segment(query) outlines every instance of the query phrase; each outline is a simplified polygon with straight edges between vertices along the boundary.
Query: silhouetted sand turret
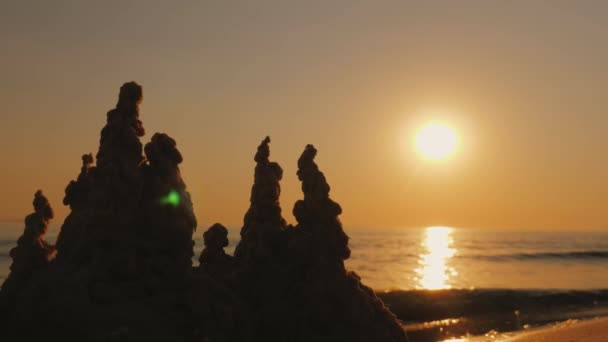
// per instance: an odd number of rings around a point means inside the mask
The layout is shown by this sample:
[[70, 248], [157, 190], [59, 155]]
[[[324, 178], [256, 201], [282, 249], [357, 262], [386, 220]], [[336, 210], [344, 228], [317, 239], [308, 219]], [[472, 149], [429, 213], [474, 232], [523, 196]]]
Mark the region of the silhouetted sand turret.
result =
[[293, 341], [407, 341], [406, 336], [396, 318], [375, 295], [373, 290], [363, 285], [356, 274], [345, 270], [343, 261], [350, 256], [347, 237], [338, 218], [342, 211], [340, 206], [329, 198], [330, 186], [314, 161], [317, 151], [312, 145], [307, 145], [298, 162], [298, 177], [302, 182], [303, 200], [297, 201], [294, 207], [294, 215], [299, 223], [293, 230], [289, 240], [289, 260], [293, 261], [292, 266], [285, 277], [289, 290], [279, 299], [283, 304], [283, 316], [290, 317], [283, 322], [285, 333], [294, 336]]
[[297, 175], [302, 184], [302, 191], [305, 198], [296, 202], [293, 211], [294, 216], [298, 222], [298, 228], [309, 235], [314, 246], [314, 253], [309, 257], [318, 259], [318, 262], [323, 264], [330, 263], [344, 269], [343, 260], [349, 258], [350, 252], [348, 245], [348, 237], [344, 232], [338, 217], [342, 212], [340, 205], [329, 198], [330, 187], [324, 175], [314, 161], [317, 151], [312, 145], [307, 145], [299, 159]]
[[57, 262], [63, 262], [72, 257], [76, 251], [83, 239], [84, 225], [86, 221], [85, 216], [89, 201], [89, 196], [94, 179], [95, 169], [93, 155], [91, 153], [82, 155], [82, 164], [81, 171], [76, 180], [71, 180], [65, 190], [65, 196], [63, 200], [64, 205], [69, 205], [71, 210], [64, 222], [59, 233], [56, 244], [57, 250]]
[[233, 256], [226, 254], [224, 248], [228, 246], [229, 242], [228, 237], [228, 230], [222, 225], [218, 223], [214, 223], [203, 235], [205, 247], [201, 253], [199, 259], [200, 264], [199, 269], [207, 273], [225, 283], [230, 283], [232, 274], [235, 270], [235, 264]]
[[228, 246], [228, 230], [222, 225], [218, 223], [214, 223], [203, 235], [205, 247], [201, 253], [199, 259], [200, 265], [210, 265], [218, 263], [222, 263], [226, 260], [231, 260], [232, 256], [225, 254], [224, 248]]
[[82, 161], [81, 173], [78, 176], [76, 181], [70, 181], [65, 190], [65, 196], [63, 200], [64, 205], [69, 205], [72, 210], [82, 208], [86, 205], [94, 173], [96, 168], [93, 166], [94, 160], [92, 155], [91, 153], [85, 154], [81, 157]]
[[183, 160], [181, 153], [177, 150], [175, 140], [163, 133], [156, 133], [145, 147], [145, 151], [149, 164], [143, 166], [143, 182], [142, 200], [139, 210], [140, 215], [137, 224], [137, 245], [139, 249], [141, 266], [157, 281], [163, 280], [173, 282], [183, 278], [192, 271], [193, 243], [192, 236], [197, 226], [197, 222], [193, 209], [190, 195], [187, 191], [178, 166]]
[[281, 247], [283, 231], [286, 227], [286, 223], [281, 214], [281, 208], [279, 203], [280, 189], [280, 181], [283, 175], [283, 170], [277, 162], [270, 162], [269, 158], [270, 152], [269, 148], [270, 138], [266, 137], [261, 143], [254, 158], [256, 164], [254, 176], [254, 183], [251, 190], [250, 207], [244, 217], [244, 224], [241, 230], [241, 240], [235, 249], [235, 256], [239, 262], [244, 263], [266, 261], [276, 255]]
[[142, 143], [138, 139], [146, 133], [139, 118], [139, 106], [143, 98], [143, 92], [141, 86], [134, 82], [125, 83], [120, 89], [119, 98], [116, 107], [107, 113], [107, 121], [101, 132], [99, 150], [97, 154], [97, 168], [95, 178], [90, 196], [90, 201], [93, 208], [91, 214], [95, 217], [89, 222], [87, 235], [93, 240], [91, 248], [95, 249], [104, 246], [124, 244], [133, 237], [133, 225], [137, 207], [140, 201], [142, 186], [141, 165], [144, 160], [142, 153]]
[[17, 242], [17, 246], [10, 251], [10, 256], [13, 261], [10, 267], [10, 274], [3, 284], [0, 293], [0, 320], [4, 320], [11, 316], [10, 312], [15, 310], [15, 303], [16, 297], [20, 291], [27, 287], [31, 277], [38, 271], [45, 269], [53, 255], [55, 249], [53, 245], [48, 243], [43, 239], [47, 231], [49, 222], [53, 217], [53, 211], [47, 199], [39, 189], [35, 194], [33, 204], [35, 212], [25, 217], [25, 228], [23, 233], [19, 238]]
[[47, 231], [49, 222], [54, 216], [53, 211], [47, 199], [39, 189], [35, 194], [33, 204], [35, 212], [29, 215], [25, 219], [25, 229], [23, 235], [18, 239], [17, 246], [11, 250], [10, 254], [13, 260], [11, 267], [11, 276], [16, 276], [20, 278], [27, 278], [29, 274], [38, 269], [44, 268], [48, 263], [54, 251], [54, 246], [48, 243], [43, 239]]

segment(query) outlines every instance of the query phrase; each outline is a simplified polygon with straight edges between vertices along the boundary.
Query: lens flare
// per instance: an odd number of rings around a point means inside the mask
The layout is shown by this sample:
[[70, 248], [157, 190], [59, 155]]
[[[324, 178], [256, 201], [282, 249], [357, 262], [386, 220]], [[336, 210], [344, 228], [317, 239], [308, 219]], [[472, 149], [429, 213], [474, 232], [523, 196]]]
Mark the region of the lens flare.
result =
[[161, 198], [160, 203], [164, 205], [171, 205], [175, 207], [179, 205], [181, 200], [180, 195], [177, 191], [173, 190], [166, 195], [166, 196]]

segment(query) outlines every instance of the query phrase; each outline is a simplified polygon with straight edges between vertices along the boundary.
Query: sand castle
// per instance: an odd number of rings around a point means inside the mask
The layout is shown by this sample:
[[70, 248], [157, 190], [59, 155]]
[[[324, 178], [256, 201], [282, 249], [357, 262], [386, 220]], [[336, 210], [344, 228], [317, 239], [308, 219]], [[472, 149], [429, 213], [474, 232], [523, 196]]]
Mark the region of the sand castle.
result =
[[191, 198], [179, 170], [182, 159], [175, 140], [163, 133], [156, 133], [144, 147], [139, 139], [146, 134], [138, 112], [143, 96], [142, 87], [132, 81], [121, 86], [117, 107], [108, 112], [106, 125], [102, 130], [95, 166], [92, 154], [83, 154], [80, 175], [66, 187], [64, 202], [71, 210], [61, 228], [56, 248], [42, 239], [53, 213], [45, 197], [38, 191], [34, 201], [35, 213], [27, 217], [25, 231], [14, 250], [11, 274], [0, 291], [0, 322], [6, 325], [8, 341], [36, 340], [131, 341], [406, 341], [405, 333], [394, 316], [356, 274], [345, 269], [344, 262], [350, 255], [348, 239], [338, 218], [343, 209], [329, 197], [330, 186], [314, 161], [317, 151], [312, 145], [307, 145], [298, 162], [298, 177], [302, 182], [303, 197], [292, 209], [298, 225], [288, 225], [281, 215], [280, 187], [283, 171], [278, 163], [270, 161], [270, 137], [265, 137], [254, 156], [256, 164], [250, 202], [234, 257], [225, 253], [228, 231], [220, 224], [213, 225], [204, 234], [205, 248], [199, 258], [200, 265], [193, 266], [193, 235], [197, 226]]

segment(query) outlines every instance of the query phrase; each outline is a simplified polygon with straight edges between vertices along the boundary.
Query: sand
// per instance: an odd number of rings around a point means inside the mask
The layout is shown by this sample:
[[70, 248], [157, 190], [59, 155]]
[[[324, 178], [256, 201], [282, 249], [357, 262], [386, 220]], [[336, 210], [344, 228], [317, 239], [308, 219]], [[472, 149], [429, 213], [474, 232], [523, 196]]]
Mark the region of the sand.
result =
[[584, 342], [608, 342], [608, 318], [603, 318], [591, 320], [571, 322], [571, 321], [562, 323], [552, 326], [526, 332], [507, 339], [502, 341], [509, 342]]

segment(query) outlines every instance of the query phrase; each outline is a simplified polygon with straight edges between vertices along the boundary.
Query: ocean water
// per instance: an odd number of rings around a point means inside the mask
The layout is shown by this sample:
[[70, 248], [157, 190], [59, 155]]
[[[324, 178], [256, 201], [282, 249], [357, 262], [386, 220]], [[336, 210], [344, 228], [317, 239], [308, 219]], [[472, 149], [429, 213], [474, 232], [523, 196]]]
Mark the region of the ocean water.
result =
[[[510, 231], [439, 227], [388, 230], [378, 229], [345, 229], [350, 237], [351, 257], [346, 263], [347, 267], [361, 276], [363, 282], [378, 291], [429, 289], [498, 289], [591, 290], [608, 288], [608, 232], [564, 231]], [[23, 227], [21, 223], [0, 223], [0, 279], [6, 278], [10, 263], [9, 250], [14, 247]], [[239, 238], [239, 228], [231, 228], [229, 234], [230, 244], [226, 251], [231, 254]], [[202, 248], [202, 230], [195, 232], [196, 242], [195, 247], [196, 259]], [[58, 232], [58, 226], [51, 226], [46, 237], [48, 242], [53, 242]]]
[[518, 231], [470, 229], [461, 229], [446, 227], [430, 227], [426, 228], [385, 231], [364, 230], [351, 232], [352, 257], [347, 263], [349, 268], [354, 270], [376, 290], [415, 289], [567, 289], [586, 290], [608, 288], [608, 232], [592, 232], [568, 231], [562, 232], [540, 231]]

